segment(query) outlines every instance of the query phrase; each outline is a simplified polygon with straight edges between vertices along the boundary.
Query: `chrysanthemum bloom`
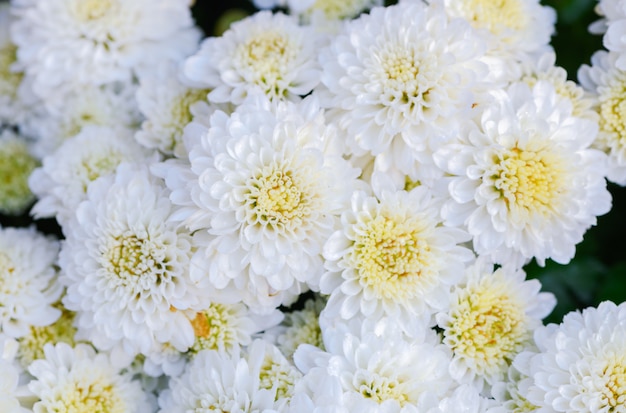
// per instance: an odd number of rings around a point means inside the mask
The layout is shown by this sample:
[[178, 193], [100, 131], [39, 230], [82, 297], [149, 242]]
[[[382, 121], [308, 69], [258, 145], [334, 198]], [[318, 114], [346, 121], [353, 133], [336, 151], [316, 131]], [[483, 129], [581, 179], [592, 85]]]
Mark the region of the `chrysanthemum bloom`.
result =
[[59, 241], [39, 233], [33, 228], [0, 228], [0, 331], [11, 337], [16, 338], [26, 335], [31, 326], [45, 326], [54, 322], [60, 315], [60, 311], [52, 305], [59, 299], [62, 293], [62, 287], [57, 278], [57, 269], [56, 265], [59, 248]]
[[618, 305], [610, 302], [603, 302], [597, 307], [569, 313], [563, 319], [562, 323], [545, 334], [536, 335], [536, 340], [539, 352], [530, 359], [529, 377], [533, 380], [527, 395], [528, 400], [537, 406], [541, 412], [566, 412], [571, 413], [594, 412], [603, 413], [626, 411], [626, 303]]
[[571, 103], [573, 116], [588, 118], [594, 121], [598, 121], [598, 115], [594, 108], [595, 99], [578, 84], [572, 80], [568, 80], [566, 69], [555, 65], [556, 61], [556, 54], [551, 50], [537, 56], [526, 56], [519, 64], [521, 71], [521, 77], [515, 81], [522, 81], [532, 87], [539, 81], [547, 81], [553, 86], [558, 96], [563, 99], [567, 99]]
[[28, 386], [38, 400], [33, 407], [34, 412], [45, 412], [56, 411], [84, 413], [93, 412], [136, 413], [151, 412], [150, 406], [139, 382], [131, 379], [130, 374], [122, 374], [108, 355], [104, 353], [96, 354], [92, 347], [86, 344], [79, 344], [73, 348], [64, 342], [54, 346], [50, 344], [44, 348], [45, 358], [34, 361], [29, 368], [29, 372], [34, 378]]
[[[305, 375], [303, 380], [308, 380], [307, 376], [313, 374], [317, 381], [326, 381], [339, 380], [341, 387], [341, 396], [334, 401], [334, 408], [342, 408], [352, 412], [373, 413], [377, 412], [402, 413], [425, 411], [444, 397], [453, 386], [453, 379], [448, 375], [449, 355], [440, 344], [436, 344], [437, 339], [432, 331], [426, 340], [411, 339], [406, 341], [394, 319], [386, 319], [379, 323], [373, 323], [369, 320], [356, 323], [340, 323], [332, 334], [326, 331], [324, 336], [325, 352], [315, 347], [307, 345], [300, 346], [294, 356], [296, 365]], [[325, 398], [329, 395], [321, 394], [315, 396]]]
[[442, 8], [416, 0], [384, 8], [378, 7], [346, 24], [345, 29], [332, 40], [329, 46], [320, 52], [323, 88], [319, 89], [323, 105], [331, 110], [333, 120], [343, 129], [351, 155], [371, 154], [378, 157], [377, 163], [382, 171], [394, 166], [409, 175], [417, 168], [428, 174], [432, 168], [432, 151], [449, 138], [456, 125], [470, 115], [480, 77], [486, 74], [486, 67], [477, 60], [482, 56], [484, 47], [467, 22], [460, 19], [450, 20]]
[[191, 410], [202, 411], [213, 411], [259, 413], [276, 413], [275, 406], [276, 389], [268, 389], [261, 386], [259, 364], [254, 365], [245, 358], [237, 354], [231, 355], [212, 350], [204, 350], [197, 355], [189, 365], [186, 371], [179, 377], [170, 379], [170, 387], [162, 392], [159, 397], [159, 413], [183, 413]]
[[325, 124], [324, 117], [315, 100], [308, 98], [297, 104], [289, 102], [271, 103], [263, 95], [260, 99], [251, 99], [241, 106], [230, 116], [218, 110], [212, 117], [209, 133], [198, 137], [189, 154], [190, 166], [165, 163], [154, 171], [164, 177], [172, 190], [171, 200], [183, 208], [174, 215], [203, 239], [203, 247], [195, 254], [191, 268], [193, 277], [201, 282], [213, 301], [222, 303], [244, 301], [254, 312], [268, 312], [282, 304], [288, 303], [308, 287], [316, 289], [323, 270], [322, 245], [335, 228], [340, 213], [347, 205], [359, 172], [338, 155], [326, 154], [327, 146], [335, 137], [334, 130]]
[[0, 124], [15, 124], [22, 120], [26, 114], [25, 108], [21, 100], [19, 91], [22, 83], [23, 73], [16, 68], [15, 64], [17, 60], [17, 48], [10, 37], [9, 29], [12, 19], [10, 12], [11, 8], [8, 2], [0, 3]]
[[616, 67], [617, 55], [603, 51], [598, 51], [591, 57], [591, 65], [582, 65], [578, 73], [580, 84], [595, 97], [596, 104], [595, 108], [599, 114], [600, 118], [599, 123], [600, 129], [593, 146], [608, 154], [608, 166], [607, 179], [620, 185], [626, 185], [626, 120], [622, 108], [626, 103], [626, 70], [622, 70]]
[[235, 23], [220, 37], [211, 37], [204, 40], [199, 51], [185, 61], [183, 69], [185, 77], [202, 87], [213, 89], [208, 96], [210, 101], [221, 103], [229, 102], [238, 105], [253, 91], [260, 91], [273, 100], [300, 100], [299, 96], [307, 95], [319, 82], [320, 70], [316, 59], [319, 36], [312, 27], [299, 26], [295, 17], [263, 11]]
[[541, 4], [540, 0], [510, 0], [502, 1], [480, 0], [442, 0], [447, 12], [452, 16], [463, 18], [469, 22], [482, 36], [486, 41], [488, 48], [485, 60], [490, 66], [489, 77], [495, 81], [505, 79], [511, 80], [510, 75], [517, 73], [516, 66], [518, 61], [550, 49], [549, 45], [551, 37], [555, 30], [556, 13], [553, 8]]
[[134, 141], [132, 132], [125, 129], [118, 130], [105, 127], [90, 126], [85, 128], [81, 133], [64, 143], [56, 150], [43, 158], [41, 167], [34, 170], [29, 180], [30, 188], [39, 199], [30, 212], [36, 217], [54, 217], [63, 226], [75, 213], [80, 202], [86, 199], [88, 189], [91, 183], [101, 177], [113, 174], [118, 165], [124, 162], [147, 163], [156, 158]]
[[23, 137], [7, 129], [0, 132], [0, 214], [11, 215], [19, 215], [26, 211], [31, 204], [35, 201], [35, 196], [31, 191], [28, 184], [28, 180], [31, 174], [39, 164], [39, 162], [32, 153], [32, 145]]
[[551, 293], [539, 293], [541, 286], [538, 280], [525, 280], [526, 276], [523, 270], [505, 266], [494, 270], [493, 264], [481, 257], [466, 270], [465, 279], [452, 292], [451, 305], [448, 311], [437, 314], [436, 320], [439, 328], [443, 329], [443, 343], [451, 349], [453, 358], [450, 368], [451, 375], [461, 383], [469, 383], [481, 389], [503, 379], [515, 356], [532, 344], [532, 335], [535, 329], [542, 325], [542, 319], [550, 313], [557, 302]]
[[402, 325], [408, 329], [418, 320], [429, 323], [434, 312], [447, 309], [450, 287], [461, 279], [466, 263], [473, 259], [472, 251], [458, 244], [469, 240], [468, 234], [460, 229], [441, 226], [439, 215], [440, 202], [433, 197], [427, 188], [419, 187], [410, 192], [381, 189], [376, 198], [360, 191], [353, 194], [351, 207], [341, 215], [341, 228], [330, 237], [324, 247], [325, 266], [327, 271], [323, 276], [320, 285], [320, 292], [331, 295], [324, 311], [328, 317], [338, 316], [346, 320], [360, 313], [374, 321], [386, 315], [402, 320]]
[[203, 350], [209, 349], [232, 354], [239, 351], [252, 342], [252, 336], [279, 323], [283, 316], [278, 310], [260, 317], [252, 312], [242, 303], [226, 304], [212, 303], [206, 308], [196, 313], [191, 319], [191, 323], [194, 329], [195, 340], [189, 351], [194, 355]]
[[21, 124], [21, 128], [27, 136], [36, 139], [35, 152], [41, 159], [58, 148], [66, 141], [80, 133], [86, 128], [92, 126], [100, 126], [118, 130], [134, 130], [139, 126], [141, 118], [135, 98], [136, 86], [130, 83], [118, 83], [99, 86], [83, 85], [77, 90], [55, 95], [33, 109], [31, 116]]
[[18, 48], [18, 63], [28, 77], [32, 77], [34, 91], [44, 98], [58, 92], [59, 88], [73, 89], [78, 85], [100, 85], [117, 81], [129, 81], [143, 68], [153, 68], [167, 60], [180, 60], [193, 52], [197, 46], [199, 32], [194, 26], [189, 6], [189, 0], [141, 0], [135, 1], [113, 0], [52, 0], [43, 1], [16, 2], [14, 8], [16, 19], [11, 28], [12, 37]]
[[187, 153], [182, 140], [184, 127], [192, 121], [194, 116], [202, 114], [207, 117], [210, 112], [207, 100], [208, 89], [197, 89], [183, 85], [178, 79], [178, 67], [172, 64], [159, 67], [149, 73], [144, 74], [140, 79], [140, 84], [136, 96], [140, 111], [145, 117], [140, 130], [135, 135], [138, 142], [146, 147], [156, 149], [167, 155], [174, 155], [178, 157], [186, 157]]
[[383, 6], [383, 0], [287, 0], [286, 5], [290, 13], [299, 16], [302, 21], [309, 22], [322, 19], [328, 22], [337, 22], [354, 18], [358, 16], [362, 13], [376, 6]]
[[572, 116], [572, 105], [558, 97], [552, 86], [546, 82], [538, 82], [532, 89], [522, 83], [517, 83], [504, 90], [493, 92], [494, 102], [486, 107], [475, 128], [458, 142], [442, 148], [435, 156], [436, 163], [449, 174], [449, 191], [452, 199], [443, 206], [442, 215], [448, 225], [465, 225], [472, 236], [474, 250], [480, 255], [490, 256], [493, 261], [519, 267], [534, 257], [541, 265], [547, 257], [565, 265], [574, 256], [576, 244], [580, 242], [587, 229], [596, 223], [596, 217], [610, 211], [611, 198], [605, 184], [606, 156], [600, 151], [589, 148], [597, 134], [597, 122]]
[[98, 179], [90, 185], [87, 198], [78, 207], [75, 215], [64, 228], [66, 239], [60, 254], [60, 263], [63, 270], [62, 282], [68, 287], [63, 302], [67, 308], [77, 312], [77, 338], [90, 340], [100, 350], [122, 349], [130, 358], [139, 353], [146, 354], [161, 343], [169, 343], [179, 351], [185, 351], [193, 342], [193, 329], [183, 310], [198, 308], [200, 292], [189, 277], [189, 261], [194, 249], [190, 234], [168, 220], [172, 210], [167, 191], [158, 180], [152, 177], [145, 166], [126, 164], [119, 165], [115, 174]]

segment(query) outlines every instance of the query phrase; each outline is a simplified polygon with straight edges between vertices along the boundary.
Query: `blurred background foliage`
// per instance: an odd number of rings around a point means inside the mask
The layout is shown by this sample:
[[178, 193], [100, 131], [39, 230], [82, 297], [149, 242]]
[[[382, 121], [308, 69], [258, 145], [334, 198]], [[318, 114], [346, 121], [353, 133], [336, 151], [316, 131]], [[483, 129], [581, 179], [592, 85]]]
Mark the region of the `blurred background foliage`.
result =
[[[560, 322], [564, 314], [570, 311], [596, 305], [603, 300], [611, 300], [617, 303], [626, 301], [626, 220], [621, 215], [626, 212], [626, 189], [609, 183], [609, 188], [613, 196], [613, 207], [610, 213], [598, 218], [598, 224], [587, 232], [583, 242], [578, 245], [576, 256], [569, 265], [561, 265], [548, 261], [543, 268], [533, 262], [525, 267], [528, 276], [541, 280], [544, 291], [551, 291], [556, 295], [558, 302], [556, 309], [548, 318], [547, 322]], [[555, 34], [552, 42], [557, 54], [557, 64], [566, 69], [570, 79], [575, 80], [578, 68], [583, 64], [588, 64], [593, 53], [602, 48], [601, 37], [589, 34], [588, 25], [599, 18], [593, 11], [597, 0], [544, 0], [543, 4], [553, 7], [557, 12], [558, 17]], [[233, 0], [226, 2], [216, 2], [212, 0], [197, 0], [192, 10], [196, 21], [207, 36], [219, 34], [226, 30], [229, 24], [254, 12], [254, 8], [249, 0]], [[0, 216], [0, 226], [24, 226], [33, 223], [27, 213], [20, 217], [12, 217]], [[54, 220], [35, 221], [36, 226], [43, 232], [61, 234]]]

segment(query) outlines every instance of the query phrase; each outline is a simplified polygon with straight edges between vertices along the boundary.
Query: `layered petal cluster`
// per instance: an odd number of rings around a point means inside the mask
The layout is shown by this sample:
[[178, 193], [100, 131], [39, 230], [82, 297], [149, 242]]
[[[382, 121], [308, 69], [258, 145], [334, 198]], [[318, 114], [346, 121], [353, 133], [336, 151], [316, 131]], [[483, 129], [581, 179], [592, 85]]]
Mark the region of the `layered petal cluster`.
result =
[[587, 229], [596, 223], [596, 217], [610, 211], [611, 197], [606, 187], [606, 157], [602, 152], [590, 147], [597, 134], [597, 124], [591, 120], [572, 116], [572, 105], [557, 96], [552, 86], [546, 82], [538, 82], [532, 89], [522, 83], [515, 83], [505, 90], [493, 92], [493, 102], [485, 108], [475, 128], [457, 142], [446, 146], [435, 154], [436, 163], [451, 176], [448, 186], [451, 197], [442, 210], [443, 217], [448, 225], [465, 225], [472, 237], [474, 250], [480, 255], [486, 255], [498, 263], [521, 266], [534, 257], [541, 264], [547, 257], [565, 265], [574, 257], [576, 243], [580, 242]]
[[610, 302], [603, 302], [596, 308], [592, 307], [567, 314], [560, 325], [546, 327], [545, 334], [536, 334], [539, 351], [531, 355], [528, 375], [533, 380], [527, 391], [526, 398], [544, 412], [621, 412], [626, 408], [626, 324], [626, 304], [617, 305]]
[[113, 0], [43, 0], [16, 2], [13, 7], [16, 19], [11, 28], [12, 37], [18, 48], [18, 64], [28, 77], [32, 78], [33, 90], [44, 99], [62, 89], [72, 89], [79, 85], [100, 85], [117, 81], [129, 81], [144, 68], [150, 69], [161, 62], [169, 60], [180, 60], [193, 52], [197, 45], [199, 34], [193, 23], [188, 0], [143, 0], [135, 1]]
[[345, 132], [350, 155], [376, 155], [379, 169], [388, 171], [392, 166], [407, 174], [420, 170], [422, 175], [437, 174], [432, 169], [432, 151], [451, 138], [455, 128], [471, 115], [471, 108], [476, 99], [475, 92], [480, 89], [480, 78], [486, 74], [486, 66], [479, 61], [485, 47], [466, 21], [459, 19], [450, 19], [442, 8], [419, 1], [403, 3], [385, 8], [377, 7], [347, 23], [341, 31], [320, 54], [323, 87], [319, 88], [324, 106], [330, 109], [331, 117]]
[[323, 269], [322, 246], [335, 227], [340, 213], [345, 209], [359, 172], [328, 148], [334, 137], [334, 130], [326, 125], [323, 115], [313, 98], [297, 104], [286, 102], [275, 104], [263, 97], [249, 100], [230, 115], [218, 110], [212, 117], [208, 133], [198, 136], [189, 154], [190, 166], [165, 162], [156, 172], [162, 174], [173, 191], [171, 200], [183, 207], [176, 215], [192, 231], [197, 231], [203, 246], [194, 257], [192, 268], [198, 279], [208, 274], [204, 287], [216, 302], [244, 302], [255, 311], [269, 312], [282, 303], [288, 303], [306, 288], [317, 289]]
[[88, 339], [99, 349], [123, 350], [125, 355], [148, 354], [157, 344], [166, 343], [183, 352], [193, 343], [193, 327], [183, 311], [193, 308], [201, 308], [200, 293], [189, 275], [189, 262], [194, 249], [191, 237], [186, 231], [168, 220], [172, 210], [167, 191], [160, 181], [152, 177], [144, 165], [121, 164], [115, 174], [96, 180], [89, 188], [86, 200], [79, 205], [74, 216], [64, 228], [66, 238], [60, 254], [60, 263], [63, 270], [62, 281], [68, 290], [62, 302], [69, 309], [77, 312], [77, 324], [80, 338]]
[[299, 25], [296, 18], [279, 13], [275, 14], [265, 10], [233, 24], [221, 37], [211, 37], [204, 40], [199, 51], [185, 61], [183, 71], [186, 78], [201, 87], [213, 89], [209, 94], [209, 99], [214, 102], [240, 104], [252, 92], [262, 92], [273, 100], [297, 100], [311, 92], [318, 83], [320, 70], [316, 59], [320, 36], [313, 28]]

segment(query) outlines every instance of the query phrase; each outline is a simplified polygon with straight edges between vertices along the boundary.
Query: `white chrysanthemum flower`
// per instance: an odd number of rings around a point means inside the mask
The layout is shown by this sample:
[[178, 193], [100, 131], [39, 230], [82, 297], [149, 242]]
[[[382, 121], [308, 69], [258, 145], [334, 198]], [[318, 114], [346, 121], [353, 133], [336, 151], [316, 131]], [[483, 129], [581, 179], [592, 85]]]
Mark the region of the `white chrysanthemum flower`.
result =
[[196, 313], [191, 320], [195, 336], [195, 340], [189, 351], [193, 354], [209, 349], [232, 354], [239, 351], [252, 342], [252, 336], [266, 329], [274, 326], [282, 320], [283, 316], [278, 310], [266, 315], [260, 316], [250, 312], [248, 308], [242, 303], [227, 304], [213, 303], [209, 307]]
[[339, 316], [344, 319], [348, 319], [359, 313], [373, 320], [389, 315], [402, 321], [403, 327], [410, 331], [414, 323], [419, 320], [429, 323], [434, 312], [448, 309], [450, 288], [461, 279], [466, 263], [474, 258], [472, 252], [459, 244], [469, 240], [468, 234], [460, 229], [441, 226], [439, 215], [440, 203], [426, 187], [419, 187], [409, 192], [383, 188], [378, 193], [378, 197], [369, 196], [364, 192], [355, 192], [352, 198], [352, 206], [341, 215], [342, 227], [329, 238], [324, 247], [325, 266], [328, 271], [323, 275], [320, 285], [321, 292], [330, 296], [325, 312], [328, 317]]
[[129, 81], [144, 68], [153, 68], [167, 60], [179, 61], [193, 52], [197, 46], [199, 35], [191, 16], [189, 0], [141, 0], [135, 1], [113, 0], [50, 0], [45, 2], [37, 1], [16, 3], [13, 8], [16, 18], [11, 28], [12, 37], [18, 48], [18, 63], [28, 77], [32, 77], [34, 90], [44, 99], [58, 92], [59, 88], [74, 89], [80, 85], [100, 85], [117, 81]]
[[622, 108], [626, 103], [626, 70], [622, 70], [616, 67], [617, 55], [598, 50], [591, 58], [591, 66], [582, 65], [578, 73], [579, 80], [582, 86], [593, 95], [596, 101], [596, 109], [600, 116], [599, 125], [599, 133], [593, 145], [608, 154], [608, 166], [607, 179], [620, 185], [626, 185], [626, 117], [623, 112]]
[[332, 118], [344, 131], [351, 155], [369, 154], [376, 155], [383, 171], [393, 165], [407, 175], [417, 168], [428, 174], [434, 167], [432, 163], [432, 151], [451, 137], [452, 131], [470, 115], [480, 77], [486, 74], [486, 67], [478, 61], [483, 51], [483, 44], [475, 35], [469, 24], [460, 19], [450, 20], [442, 8], [419, 1], [404, 3], [384, 8], [378, 7], [348, 23], [345, 27], [320, 54], [323, 88], [319, 89], [325, 107], [331, 108]]
[[258, 339], [254, 341], [247, 349], [247, 359], [252, 371], [259, 372], [260, 381], [259, 388], [268, 390], [275, 391], [276, 410], [283, 410], [295, 393], [295, 387], [303, 375], [294, 365], [289, 362], [279, 349], [272, 344], [266, 341]]
[[136, 134], [137, 141], [146, 147], [156, 149], [167, 155], [174, 155], [178, 157], [185, 157], [187, 153], [182, 140], [183, 133], [185, 126], [191, 122], [195, 116], [207, 116], [211, 113], [207, 100], [208, 89], [199, 89], [187, 87], [179, 81], [177, 66], [173, 65], [164, 65], [141, 77], [136, 96], [140, 111], [145, 117], [140, 130]]
[[549, 43], [555, 30], [556, 13], [553, 8], [541, 4], [540, 0], [509, 0], [503, 1], [481, 0], [442, 0], [448, 13], [452, 16], [463, 18], [469, 22], [484, 38], [488, 46], [485, 60], [490, 66], [489, 77], [495, 81], [501, 79], [511, 79], [509, 75], [517, 73], [516, 67], [519, 61], [533, 55], [550, 49]]
[[79, 344], [73, 348], [63, 342], [54, 346], [50, 344], [45, 347], [45, 358], [33, 362], [29, 368], [29, 372], [34, 378], [27, 387], [39, 398], [32, 408], [36, 412], [47, 412], [56, 411], [84, 413], [91, 412], [134, 413], [150, 412], [150, 407], [138, 381], [131, 380], [129, 374], [122, 374], [115, 366], [109, 355], [103, 353], [97, 354], [88, 344]]
[[251, 99], [229, 116], [219, 110], [211, 119], [211, 127], [206, 135], [198, 136], [189, 156], [191, 167], [182, 166], [169, 168], [169, 162], [154, 171], [164, 176], [173, 193], [170, 199], [184, 208], [176, 214], [193, 231], [199, 231], [205, 246], [194, 257], [191, 269], [198, 279], [206, 278], [204, 287], [215, 302], [243, 302], [256, 312], [268, 312], [282, 304], [288, 304], [307, 287], [316, 289], [323, 270], [322, 245], [334, 229], [340, 213], [348, 203], [359, 172], [338, 155], [326, 154], [327, 145], [335, 136], [335, 130], [325, 124], [324, 117], [315, 100], [308, 98], [297, 104], [289, 102], [271, 103], [266, 99]]
[[208, 96], [211, 102], [241, 104], [248, 95], [255, 91], [260, 91], [273, 100], [300, 100], [299, 96], [307, 95], [319, 82], [320, 70], [316, 60], [319, 35], [311, 27], [299, 26], [295, 18], [281, 14], [273, 14], [268, 11], [262, 11], [235, 23], [220, 37], [213, 37], [205, 39], [199, 51], [185, 61], [183, 71], [186, 77], [201, 87], [213, 89]]
[[530, 359], [529, 375], [532, 380], [527, 396], [529, 401], [539, 407], [540, 412], [566, 412], [571, 413], [594, 412], [603, 413], [626, 411], [626, 302], [619, 305], [609, 302], [603, 302], [596, 308], [591, 308], [567, 314], [557, 328], [550, 329], [548, 334], [535, 335], [539, 352]]
[[443, 398], [453, 386], [453, 379], [448, 375], [449, 355], [440, 344], [434, 344], [437, 337], [429, 336], [432, 340], [405, 340], [398, 325], [390, 318], [378, 323], [372, 323], [369, 319], [364, 322], [339, 324], [332, 334], [325, 333], [326, 352], [312, 346], [304, 345], [300, 346], [294, 356], [296, 366], [305, 373], [304, 381], [311, 373], [320, 381], [339, 380], [342, 392], [341, 397], [336, 399], [333, 407], [347, 409], [352, 412], [376, 412], [403, 413], [424, 411]]
[[78, 338], [87, 338], [99, 349], [122, 349], [127, 355], [146, 354], [161, 343], [169, 343], [180, 351], [185, 351], [193, 342], [193, 328], [183, 311], [200, 307], [200, 292], [189, 276], [189, 260], [195, 248], [188, 233], [168, 220], [172, 212], [172, 206], [168, 198], [168, 192], [160, 182], [151, 176], [146, 166], [123, 164], [117, 168], [116, 174], [97, 179], [89, 187], [87, 199], [79, 205], [75, 216], [64, 228], [66, 239], [60, 254], [60, 264], [64, 271], [61, 280], [68, 287], [63, 302], [67, 308], [77, 312]]
[[39, 199], [30, 212], [36, 217], [55, 217], [62, 226], [74, 215], [79, 204], [86, 199], [88, 189], [91, 183], [101, 177], [113, 174], [118, 165], [124, 162], [147, 163], [157, 159], [135, 142], [132, 132], [128, 130], [92, 126], [86, 128], [76, 136], [65, 142], [56, 150], [43, 158], [41, 167], [37, 168], [31, 175], [29, 182], [30, 188]]
[[324, 346], [322, 336], [319, 320], [320, 314], [326, 305], [326, 299], [319, 296], [306, 301], [302, 309], [291, 311], [286, 313], [283, 321], [280, 325], [266, 331], [264, 335], [264, 338], [274, 342], [284, 355], [291, 359], [299, 345], [304, 344], [312, 345], [324, 350]]
[[61, 311], [61, 315], [54, 323], [44, 326], [31, 326], [28, 333], [18, 338], [19, 347], [16, 356], [21, 366], [27, 369], [32, 362], [37, 359], [44, 358], [44, 348], [46, 344], [50, 344], [54, 345], [61, 342], [66, 343], [71, 346], [76, 345], [75, 337], [77, 330], [74, 326], [75, 313], [70, 311], [63, 307], [59, 300], [53, 307]]
[[572, 115], [574, 116], [587, 118], [597, 122], [599, 116], [593, 108], [595, 100], [579, 85], [575, 81], [568, 80], [567, 73], [564, 68], [555, 65], [556, 61], [556, 55], [554, 51], [550, 50], [538, 56], [526, 57], [519, 63], [521, 70], [521, 77], [515, 80], [524, 82], [532, 88], [539, 81], [547, 81], [553, 86], [557, 94], [560, 98], [568, 100], [572, 106]]
[[329, 22], [338, 22], [344, 20], [348, 20], [357, 17], [362, 13], [376, 6], [383, 6], [383, 0], [286, 0], [286, 6], [291, 14], [297, 15], [303, 22], [314, 22], [318, 19], [322, 19]]
[[557, 96], [552, 86], [546, 82], [539, 82], [532, 90], [524, 83], [517, 83], [504, 90], [493, 92], [494, 102], [485, 108], [476, 128], [460, 141], [442, 148], [434, 157], [438, 165], [450, 175], [449, 189], [452, 199], [443, 206], [442, 214], [448, 225], [466, 225], [473, 238], [474, 250], [480, 255], [488, 255], [494, 262], [520, 266], [534, 257], [541, 265], [547, 257], [565, 265], [574, 256], [576, 244], [580, 242], [587, 229], [596, 223], [596, 217], [610, 211], [611, 197], [606, 188], [606, 158], [602, 152], [589, 148], [597, 133], [597, 122], [572, 116], [570, 104]]
[[191, 411], [208, 411], [263, 413], [276, 413], [275, 406], [276, 389], [267, 389], [262, 387], [260, 377], [259, 364], [255, 365], [236, 354], [230, 356], [214, 350], [204, 350], [195, 357], [181, 377], [170, 379], [170, 388], [162, 391], [159, 397], [160, 413], [181, 413]]
[[474, 264], [467, 269], [465, 279], [452, 292], [450, 309], [444, 313], [437, 314], [436, 320], [443, 333], [443, 343], [453, 351], [453, 359], [450, 368], [451, 375], [460, 383], [469, 383], [480, 389], [503, 379], [515, 356], [532, 344], [532, 336], [535, 329], [542, 325], [542, 319], [550, 313], [557, 302], [551, 293], [540, 293], [541, 284], [536, 280], [526, 280], [526, 275], [523, 270], [505, 266], [494, 270], [494, 265], [482, 256]]
[[9, 28], [12, 21], [11, 10], [11, 6], [8, 2], [0, 2], [0, 125], [5, 124], [17, 124], [26, 116], [25, 106], [20, 95], [20, 90], [22, 87], [23, 73], [17, 69], [15, 64], [17, 60], [17, 47], [13, 42], [10, 36]]
[[19, 215], [26, 211], [35, 200], [35, 196], [31, 191], [28, 184], [28, 179], [39, 163], [32, 153], [31, 145], [24, 137], [13, 132], [8, 129], [0, 132], [0, 214], [11, 215]]
[[53, 238], [42, 235], [33, 228], [0, 228], [0, 331], [11, 337], [16, 338], [26, 335], [31, 326], [45, 326], [54, 322], [60, 315], [60, 311], [52, 305], [59, 299], [62, 293], [62, 287], [57, 278], [57, 269], [56, 265], [59, 248], [59, 242]]
[[107, 127], [118, 130], [134, 130], [140, 123], [141, 118], [135, 98], [136, 86], [129, 83], [116, 83], [102, 86], [82, 85], [78, 90], [56, 95], [43, 105], [38, 106], [29, 119], [23, 122], [23, 129], [25, 134], [37, 140], [34, 150], [37, 155], [42, 158], [48, 155], [59, 147], [66, 141], [78, 134], [84, 129], [92, 125]]

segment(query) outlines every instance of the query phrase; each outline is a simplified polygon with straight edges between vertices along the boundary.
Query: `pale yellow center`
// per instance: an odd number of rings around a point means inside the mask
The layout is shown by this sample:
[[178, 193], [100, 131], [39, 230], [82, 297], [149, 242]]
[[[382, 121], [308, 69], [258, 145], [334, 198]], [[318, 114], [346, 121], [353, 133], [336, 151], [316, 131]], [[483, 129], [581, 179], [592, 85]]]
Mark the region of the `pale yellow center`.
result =
[[323, 13], [326, 18], [330, 20], [338, 20], [350, 18], [356, 16], [366, 8], [370, 1], [364, 0], [316, 0], [309, 12], [319, 11]]
[[42, 404], [48, 405], [40, 411], [60, 413], [128, 413], [127, 406], [118, 394], [118, 389], [107, 380], [98, 377], [94, 377], [89, 380], [84, 380], [80, 382], [70, 382], [53, 394], [53, 399], [44, 399]]
[[77, 19], [84, 22], [96, 20], [103, 18], [111, 9], [113, 5], [113, 0], [77, 0], [74, 4], [73, 10]]
[[259, 386], [260, 388], [269, 390], [276, 387], [276, 393], [275, 400], [291, 397], [293, 394], [293, 390], [296, 382], [301, 376], [296, 370], [287, 364], [273, 359], [270, 355], [266, 355], [260, 370], [260, 381]]
[[172, 102], [171, 111], [172, 115], [171, 120], [171, 126], [174, 130], [174, 135], [182, 135], [184, 127], [192, 121], [193, 117], [190, 108], [194, 103], [207, 99], [208, 90], [188, 89], [186, 92], [180, 95]]
[[545, 215], [551, 214], [555, 207], [555, 202], [564, 188], [564, 172], [561, 159], [553, 153], [543, 150], [535, 151], [515, 148], [509, 150], [505, 150], [494, 156], [494, 166], [487, 171], [489, 181], [504, 201], [509, 209], [518, 209]]
[[305, 195], [302, 191], [301, 181], [293, 171], [277, 167], [268, 167], [258, 176], [249, 180], [247, 186], [250, 190], [247, 196], [247, 205], [252, 214], [251, 220], [265, 225], [278, 226], [296, 225], [306, 216], [308, 209], [308, 203]]
[[429, 70], [430, 64], [419, 60], [415, 55], [416, 51], [408, 50], [403, 47], [395, 48], [391, 47], [380, 54], [381, 67], [383, 74], [382, 81], [383, 93], [380, 97], [385, 105], [394, 107], [398, 106], [402, 110], [425, 110], [429, 105], [432, 79], [435, 74]]
[[524, 309], [524, 304], [513, 298], [503, 285], [497, 281], [492, 282], [486, 279], [474, 288], [469, 288], [462, 292], [451, 314], [453, 320], [451, 324], [444, 329], [445, 340], [457, 356], [471, 361], [478, 374], [488, 372], [505, 371], [517, 353], [523, 348], [524, 344], [530, 337], [527, 318]]
[[364, 370], [360, 370], [355, 374], [354, 381], [354, 385], [357, 391], [365, 398], [370, 399], [380, 404], [388, 400], [395, 400], [402, 406], [406, 405], [410, 398], [404, 390], [404, 385], [395, 378], [388, 377], [372, 372]]
[[114, 238], [105, 254], [106, 259], [105, 266], [109, 272], [115, 274], [122, 280], [126, 282], [135, 283], [135, 278], [145, 276], [156, 277], [155, 282], [160, 282], [159, 276], [167, 270], [166, 265], [166, 260], [162, 257], [149, 240], [140, 238], [135, 235], [125, 235]]
[[607, 140], [606, 145], [612, 150], [622, 152], [626, 147], [626, 74], [624, 74], [621, 79], [618, 79], [613, 86], [609, 89], [607, 93], [601, 96], [601, 103], [599, 108], [600, 118], [600, 130], [611, 136]]
[[605, 382], [605, 387], [602, 392], [601, 399], [602, 407], [609, 408], [606, 411], [613, 413], [622, 412], [626, 411], [626, 354], [614, 354], [609, 358], [608, 362], [602, 371]]
[[194, 319], [191, 320], [196, 338], [191, 350], [194, 354], [205, 349], [231, 351], [237, 344], [235, 325], [237, 316], [235, 308], [230, 305], [213, 303], [207, 309], [196, 314]]
[[555, 89], [558, 96], [564, 99], [569, 100], [572, 104], [572, 115], [579, 117], [585, 117], [585, 111], [589, 109], [590, 105], [584, 103], [584, 91], [581, 86], [570, 80], [560, 77], [557, 71], [557, 67], [551, 70], [524, 76], [521, 80], [527, 84], [532, 88], [536, 85], [538, 81], [548, 81]]
[[0, 48], [0, 96], [7, 96], [12, 99], [17, 98], [17, 91], [23, 77], [23, 73], [11, 70], [12, 65], [17, 61], [17, 47], [11, 43], [9, 43]]
[[527, 17], [524, 12], [522, 0], [458, 0], [462, 2], [461, 8], [465, 17], [474, 27], [487, 29], [498, 36], [504, 29], [518, 30], [523, 29], [527, 23]]
[[286, 86], [278, 83], [283, 79], [290, 69], [292, 61], [296, 59], [298, 53], [298, 49], [292, 40], [287, 37], [284, 33], [272, 30], [268, 30], [252, 36], [249, 40], [238, 47], [235, 54], [236, 58], [234, 63], [253, 76], [251, 80], [256, 84], [262, 87], [266, 93], [272, 97], [279, 97], [284, 95]]
[[35, 198], [30, 189], [28, 182], [31, 173], [38, 166], [38, 162], [29, 152], [26, 143], [17, 139], [12, 139], [8, 140], [0, 140], [0, 213], [9, 214], [20, 214]]
[[415, 286], [420, 283], [420, 278], [429, 275], [432, 271], [432, 254], [430, 246], [423, 234], [423, 224], [418, 220], [395, 219], [382, 215], [378, 215], [358, 230], [360, 235], [355, 239], [353, 249], [355, 267], [359, 275], [361, 285], [369, 287], [374, 291], [378, 298], [404, 298], [410, 296], [415, 290]]

